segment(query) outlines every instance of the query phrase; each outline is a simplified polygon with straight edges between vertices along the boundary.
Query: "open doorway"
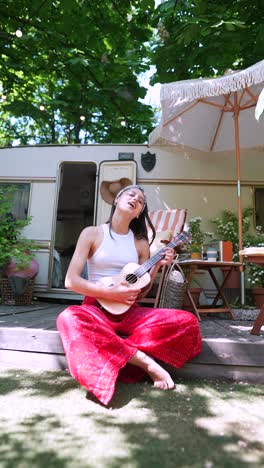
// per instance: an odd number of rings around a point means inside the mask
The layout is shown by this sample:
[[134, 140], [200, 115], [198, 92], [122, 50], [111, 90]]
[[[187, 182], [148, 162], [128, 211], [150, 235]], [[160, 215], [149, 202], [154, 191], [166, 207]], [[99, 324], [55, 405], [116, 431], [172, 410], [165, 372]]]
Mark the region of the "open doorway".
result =
[[[86, 227], [94, 224], [94, 210], [96, 179], [96, 164], [90, 162], [86, 163], [65, 162], [60, 165], [60, 174], [59, 181], [60, 185], [58, 199], [53, 260], [52, 288], [56, 288], [63, 289], [66, 272], [76, 245], [77, 240], [81, 231]], [[83, 274], [85, 278], [86, 273], [84, 269]]]

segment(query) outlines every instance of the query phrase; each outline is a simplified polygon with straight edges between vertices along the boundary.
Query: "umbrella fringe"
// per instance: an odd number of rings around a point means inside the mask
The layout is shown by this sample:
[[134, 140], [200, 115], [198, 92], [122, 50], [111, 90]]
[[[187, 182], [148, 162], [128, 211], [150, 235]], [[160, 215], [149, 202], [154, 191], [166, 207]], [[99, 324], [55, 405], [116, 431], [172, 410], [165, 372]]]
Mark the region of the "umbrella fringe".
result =
[[183, 99], [187, 101], [191, 101], [200, 98], [220, 95], [239, 90], [252, 85], [260, 83], [264, 81], [264, 59], [256, 64], [244, 70], [237, 72], [230, 72], [226, 75], [219, 78], [187, 80], [165, 84], [161, 86], [160, 100], [163, 101], [169, 99], [174, 102]]

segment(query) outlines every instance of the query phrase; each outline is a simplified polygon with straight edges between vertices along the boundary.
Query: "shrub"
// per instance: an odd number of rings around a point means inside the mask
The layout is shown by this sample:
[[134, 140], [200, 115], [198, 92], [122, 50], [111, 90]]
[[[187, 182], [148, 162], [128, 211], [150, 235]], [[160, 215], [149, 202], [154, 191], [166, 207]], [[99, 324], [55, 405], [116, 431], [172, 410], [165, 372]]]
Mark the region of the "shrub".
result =
[[21, 233], [24, 227], [30, 224], [32, 218], [30, 217], [25, 220], [19, 220], [14, 217], [12, 213], [12, 209], [13, 195], [16, 189], [15, 187], [0, 188], [0, 266], [3, 276], [6, 267], [12, 257], [18, 269], [23, 269], [27, 267], [34, 256], [33, 251], [37, 249], [36, 245], [32, 240], [24, 238]]

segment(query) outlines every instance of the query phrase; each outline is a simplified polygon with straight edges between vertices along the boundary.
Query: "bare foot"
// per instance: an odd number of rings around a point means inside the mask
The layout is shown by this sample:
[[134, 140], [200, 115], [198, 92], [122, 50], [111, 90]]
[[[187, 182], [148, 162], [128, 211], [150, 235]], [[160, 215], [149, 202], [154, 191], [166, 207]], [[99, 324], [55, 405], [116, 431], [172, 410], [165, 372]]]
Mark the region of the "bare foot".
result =
[[165, 390], [172, 389], [176, 387], [169, 373], [164, 369], [153, 359], [144, 353], [138, 350], [135, 354], [128, 362], [132, 364], [144, 369], [153, 381], [154, 387]]

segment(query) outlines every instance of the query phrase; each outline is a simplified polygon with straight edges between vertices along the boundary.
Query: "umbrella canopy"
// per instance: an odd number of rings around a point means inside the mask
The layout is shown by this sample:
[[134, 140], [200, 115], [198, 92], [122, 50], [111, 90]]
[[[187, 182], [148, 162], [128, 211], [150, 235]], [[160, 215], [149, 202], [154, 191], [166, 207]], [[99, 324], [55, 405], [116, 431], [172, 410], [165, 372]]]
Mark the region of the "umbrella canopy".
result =
[[242, 213], [240, 193], [240, 148], [252, 148], [264, 145], [264, 120], [256, 121], [255, 116], [255, 108], [259, 95], [263, 88], [264, 74], [264, 60], [244, 70], [236, 72], [228, 71], [221, 78], [186, 80], [162, 85], [160, 97], [162, 110], [161, 122], [149, 136], [149, 144], [182, 146], [205, 151], [223, 151], [235, 149], [236, 155], [237, 179], [238, 219], [239, 229], [239, 250], [242, 250]]

